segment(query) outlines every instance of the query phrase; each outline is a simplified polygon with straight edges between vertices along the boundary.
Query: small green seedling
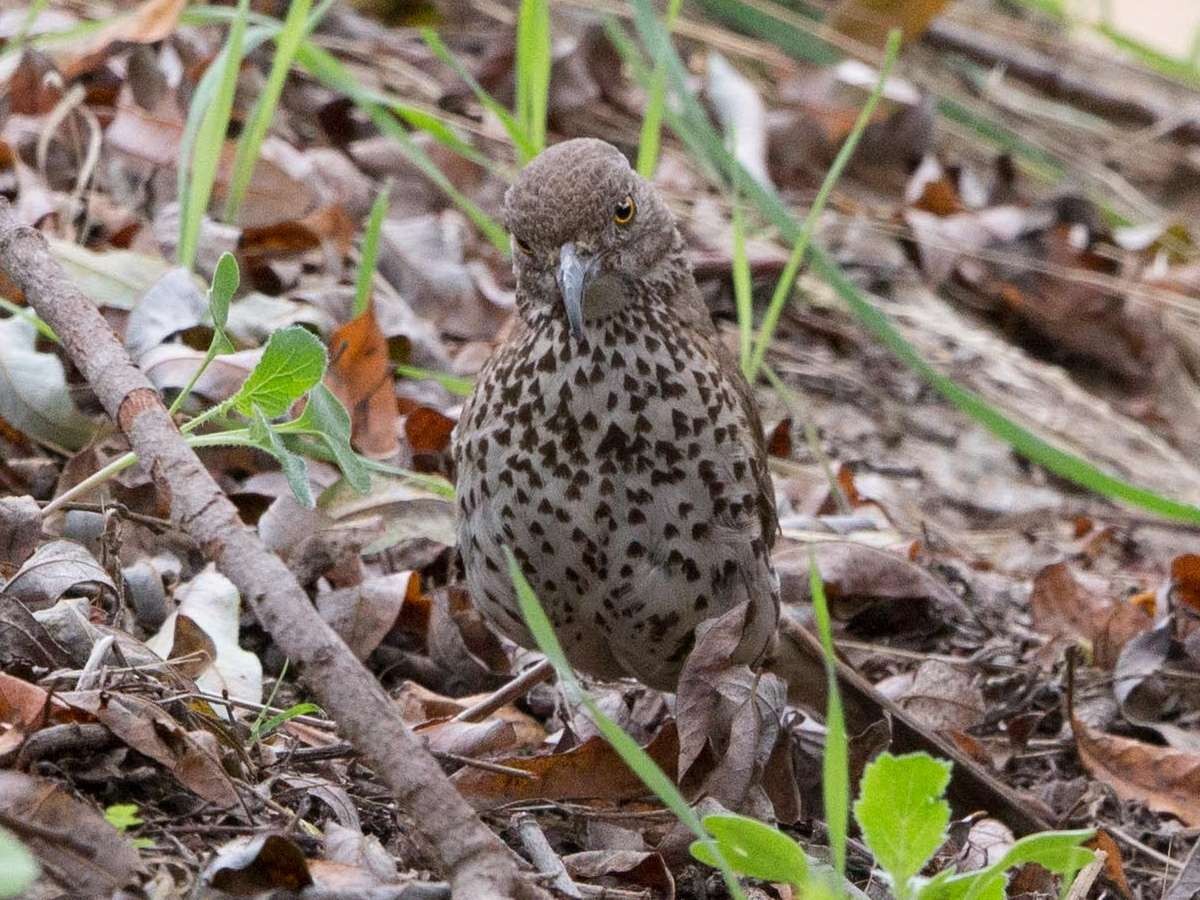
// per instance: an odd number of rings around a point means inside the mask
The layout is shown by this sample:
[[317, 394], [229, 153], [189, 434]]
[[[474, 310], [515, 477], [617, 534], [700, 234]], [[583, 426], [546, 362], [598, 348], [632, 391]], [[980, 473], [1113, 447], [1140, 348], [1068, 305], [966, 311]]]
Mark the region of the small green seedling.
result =
[[[135, 828], [144, 824], [136, 804], [114, 804], [106, 807], [104, 814], [106, 821], [124, 835], [130, 828]], [[131, 841], [132, 846], [137, 849], [146, 849], [155, 847], [154, 841], [148, 838], [134, 837]]]

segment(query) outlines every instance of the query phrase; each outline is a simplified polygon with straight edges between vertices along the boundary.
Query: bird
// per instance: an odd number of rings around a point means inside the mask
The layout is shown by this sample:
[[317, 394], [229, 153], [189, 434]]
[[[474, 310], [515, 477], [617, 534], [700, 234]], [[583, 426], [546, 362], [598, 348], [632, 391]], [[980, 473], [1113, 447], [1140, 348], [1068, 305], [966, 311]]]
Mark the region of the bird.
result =
[[779, 615], [779, 584], [769, 557], [779, 526], [759, 412], [735, 358], [723, 343], [699, 292], [676, 218], [656, 189], [634, 171], [617, 147], [596, 138], [578, 138], [551, 145], [526, 165], [504, 197], [504, 218], [511, 240], [516, 287], [515, 323], [481, 370], [455, 428], [453, 444], [458, 510], [457, 536], [466, 585], [479, 610], [506, 636], [528, 649], [537, 646], [525, 624], [505, 560], [508, 547], [538, 596], [573, 668], [601, 680], [633, 678], [652, 688], [673, 692], [701, 624], [747, 602], [746, 623], [732, 662], [753, 664], [771, 648]]

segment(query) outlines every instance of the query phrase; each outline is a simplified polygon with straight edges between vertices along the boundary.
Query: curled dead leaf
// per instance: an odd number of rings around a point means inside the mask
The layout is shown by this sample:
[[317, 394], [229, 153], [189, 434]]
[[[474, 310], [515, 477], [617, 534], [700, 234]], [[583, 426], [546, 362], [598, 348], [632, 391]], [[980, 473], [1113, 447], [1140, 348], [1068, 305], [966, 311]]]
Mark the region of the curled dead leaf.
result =
[[1200, 754], [1150, 744], [1129, 738], [1111, 735], [1089, 727], [1076, 716], [1072, 716], [1071, 723], [1081, 761], [1093, 777], [1112, 788], [1121, 799], [1143, 802], [1150, 810], [1173, 815], [1190, 827], [1200, 826]]

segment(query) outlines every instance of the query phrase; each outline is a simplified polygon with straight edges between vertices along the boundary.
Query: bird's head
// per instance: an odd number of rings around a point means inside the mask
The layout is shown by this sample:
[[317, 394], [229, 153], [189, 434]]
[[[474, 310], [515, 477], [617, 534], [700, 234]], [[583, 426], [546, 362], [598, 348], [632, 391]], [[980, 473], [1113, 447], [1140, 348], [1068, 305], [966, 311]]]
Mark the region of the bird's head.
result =
[[639, 296], [638, 286], [661, 269], [662, 264], [681, 251], [673, 215], [653, 187], [633, 171], [623, 155], [614, 146], [598, 139], [576, 139], [553, 145], [529, 163], [505, 196], [505, 222], [512, 236], [514, 261], [519, 296], [527, 303], [560, 304], [574, 337], [582, 338], [587, 323], [618, 311]]

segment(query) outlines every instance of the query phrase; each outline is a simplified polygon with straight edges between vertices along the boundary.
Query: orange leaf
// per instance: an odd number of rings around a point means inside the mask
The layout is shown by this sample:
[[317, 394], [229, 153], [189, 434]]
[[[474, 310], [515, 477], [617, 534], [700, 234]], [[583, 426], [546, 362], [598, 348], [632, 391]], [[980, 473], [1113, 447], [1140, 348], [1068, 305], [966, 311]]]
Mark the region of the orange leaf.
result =
[[367, 456], [378, 458], [392, 456], [399, 447], [397, 435], [398, 408], [386, 339], [379, 328], [370, 308], [366, 312], [337, 329], [330, 338], [331, 363], [325, 379], [326, 384], [348, 409], [352, 424], [352, 444]]
[[454, 427], [454, 421], [436, 410], [423, 406], [412, 411], [407, 417], [405, 423], [405, 434], [414, 453], [440, 453], [449, 448], [451, 434]]

